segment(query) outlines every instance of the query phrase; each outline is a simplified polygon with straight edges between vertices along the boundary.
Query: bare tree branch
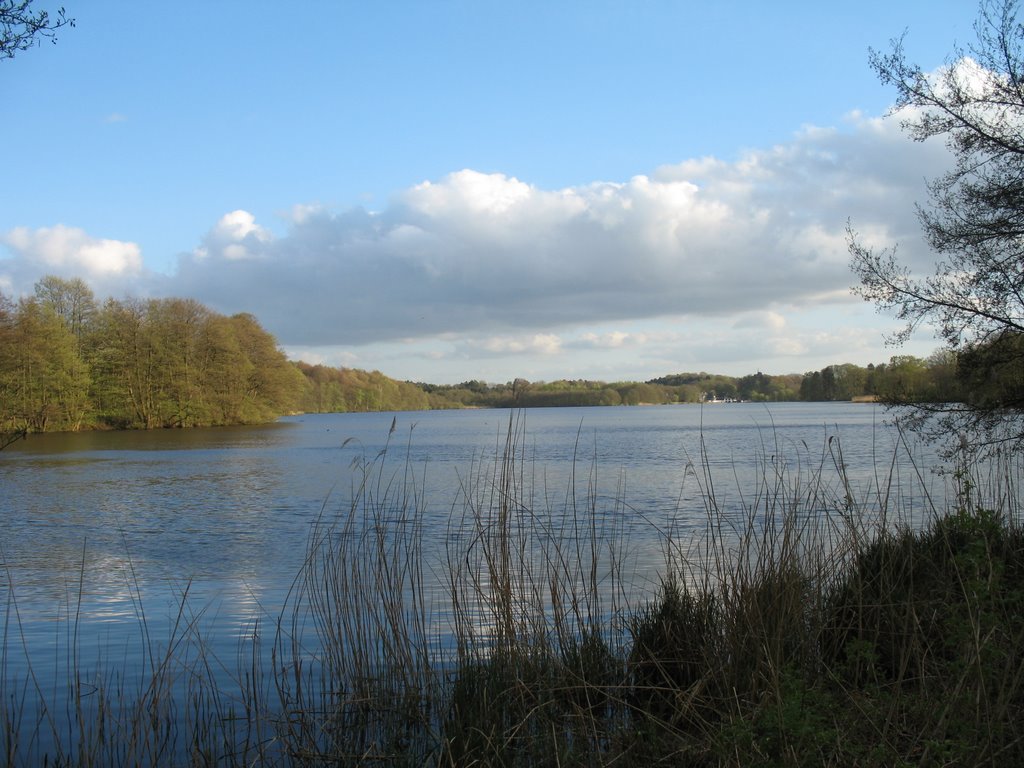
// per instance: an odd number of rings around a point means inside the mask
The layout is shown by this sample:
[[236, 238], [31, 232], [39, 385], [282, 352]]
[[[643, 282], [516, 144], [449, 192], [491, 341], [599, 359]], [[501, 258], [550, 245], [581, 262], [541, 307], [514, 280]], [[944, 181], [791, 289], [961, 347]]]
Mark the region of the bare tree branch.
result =
[[1024, 252], [1024, 26], [1017, 20], [1018, 0], [983, 0], [975, 27], [977, 42], [967, 49], [956, 48], [941, 70], [930, 74], [906, 59], [902, 37], [893, 41], [888, 53], [871, 52], [870, 62], [883, 84], [896, 88], [897, 97], [891, 113], [903, 118], [902, 125], [914, 141], [944, 140], [956, 160], [952, 169], [929, 182], [929, 200], [917, 209], [924, 236], [938, 258], [933, 274], [917, 276], [897, 259], [896, 248], [875, 249], [865, 244], [851, 227], [847, 230], [852, 269], [860, 281], [854, 292], [906, 323], [889, 341], [899, 345], [925, 324], [934, 328], [955, 356], [964, 403], [917, 406], [911, 422], [926, 434], [987, 446], [1024, 446]]
[[54, 17], [46, 10], [33, 11], [31, 7], [33, 0], [0, 0], [0, 60], [13, 58], [18, 52], [25, 51], [44, 40], [57, 43], [57, 31], [65, 27], [75, 27], [75, 19], [67, 16], [64, 7], [58, 9]]

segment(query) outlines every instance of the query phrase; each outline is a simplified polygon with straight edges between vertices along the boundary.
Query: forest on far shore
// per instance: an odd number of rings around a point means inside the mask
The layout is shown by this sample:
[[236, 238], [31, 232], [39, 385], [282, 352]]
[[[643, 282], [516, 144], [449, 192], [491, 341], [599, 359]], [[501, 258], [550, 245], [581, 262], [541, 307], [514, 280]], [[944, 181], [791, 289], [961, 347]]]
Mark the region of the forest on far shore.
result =
[[[13, 301], [0, 294], [0, 434], [91, 429], [160, 428], [260, 423], [288, 413], [414, 410], [475, 407], [540, 407], [696, 403], [709, 400], [772, 401], [847, 401], [857, 399], [909, 402], [956, 402], [1017, 387], [1022, 380], [1020, 343], [1015, 337], [960, 356], [943, 351], [925, 359], [902, 355], [876, 365], [839, 364], [803, 374], [768, 375], [758, 371], [738, 378], [702, 372], [672, 374], [642, 382], [606, 382], [582, 380], [487, 382], [473, 380], [450, 386], [397, 380], [380, 373], [289, 361], [274, 339], [250, 313], [225, 317], [190, 299], [130, 299], [97, 301], [83, 280], [50, 277], [38, 281], [34, 295]], [[986, 379], [977, 381], [971, 356], [986, 355]], [[993, 357], [1005, 358], [1002, 368], [990, 365]]]
[[922, 402], [945, 401], [959, 394], [956, 361], [937, 354], [928, 359], [905, 356], [893, 357], [886, 363], [863, 367], [851, 364], [831, 365], [821, 370], [800, 374], [771, 375], [758, 372], [739, 377], [701, 372], [671, 374], [642, 382], [609, 382], [585, 380], [528, 381], [521, 378], [503, 384], [474, 380], [451, 385], [396, 381], [379, 372], [295, 363], [308, 380], [301, 410], [311, 412], [386, 410], [408, 410], [473, 407], [545, 407], [697, 403], [718, 400], [753, 402], [887, 400], [897, 396], [908, 401]]

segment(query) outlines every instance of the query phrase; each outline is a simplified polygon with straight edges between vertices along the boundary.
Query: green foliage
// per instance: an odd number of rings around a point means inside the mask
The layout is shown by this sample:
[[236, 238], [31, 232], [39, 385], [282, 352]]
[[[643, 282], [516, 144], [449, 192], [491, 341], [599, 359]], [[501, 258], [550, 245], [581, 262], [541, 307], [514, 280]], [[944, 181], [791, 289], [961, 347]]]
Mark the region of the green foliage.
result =
[[1002, 412], [1006, 410], [1024, 411], [1024, 333], [1003, 333], [982, 344], [972, 345], [955, 357], [955, 377], [964, 394], [963, 400], [968, 405], [982, 413]]
[[[697, 403], [710, 399], [738, 399], [747, 401], [883, 399], [888, 401], [947, 400], [966, 391], [972, 404], [994, 399], [1004, 404], [1020, 382], [1020, 343], [1010, 336], [964, 355], [937, 354], [926, 360], [905, 356], [877, 366], [836, 365], [804, 375], [773, 376], [759, 372], [739, 378], [705, 373], [681, 373], [641, 382], [606, 382], [577, 379], [534, 383], [521, 378], [499, 385], [473, 379], [454, 386], [397, 381], [380, 372], [287, 362], [274, 340], [251, 314], [223, 317], [191, 299], [107, 300], [100, 306], [83, 280], [47, 276], [37, 283], [34, 295], [14, 303], [0, 294], [0, 446], [26, 431], [102, 428], [158, 428], [264, 422], [291, 411], [320, 412], [392, 411], [472, 407], [509, 408]], [[972, 362], [979, 356], [1004, 362], [986, 366], [987, 378], [979, 380]]]
[[429, 393], [422, 387], [408, 382], [397, 381], [386, 376], [378, 371], [368, 372], [356, 369], [336, 368], [299, 362], [295, 364], [297, 369], [305, 378], [306, 384], [305, 391], [299, 403], [300, 411], [320, 413], [418, 410], [445, 407], [445, 402], [433, 392]]
[[632, 648], [629, 660], [631, 679], [630, 703], [642, 717], [649, 716], [675, 727], [698, 725], [713, 715], [714, 709], [709, 702], [718, 692], [708, 688], [713, 680], [711, 671], [720, 652], [722, 641], [722, 631], [716, 598], [710, 593], [694, 593], [671, 576], [663, 585], [656, 600], [635, 613], [631, 621]]
[[823, 659], [845, 691], [860, 691], [879, 718], [898, 716], [916, 724], [914, 730], [894, 733], [892, 738], [907, 751], [925, 753], [936, 764], [980, 764], [1001, 750], [1010, 763], [1024, 759], [1016, 727], [1024, 702], [1021, 677], [1024, 666], [1024, 535], [1018, 527], [993, 510], [973, 506], [965, 496], [963, 505], [919, 532], [906, 528], [880, 535], [860, 548], [851, 567], [827, 597], [827, 617], [822, 632]]
[[22, 428], [34, 431], [78, 427], [85, 420], [88, 410], [89, 371], [75, 350], [76, 342], [71, 332], [46, 305], [35, 299], [23, 299], [8, 316], [4, 335], [0, 339], [5, 348], [0, 354], [0, 385], [4, 410], [1, 418], [7, 431]]
[[875, 399], [891, 404], [956, 402], [961, 396], [961, 388], [954, 376], [956, 356], [937, 352], [926, 360], [909, 355], [893, 356], [888, 363], [862, 367], [851, 364], [831, 365], [803, 376], [798, 388], [800, 401], [846, 401], [863, 398]]
[[13, 304], [4, 298], [0, 303], [0, 433], [97, 428], [159, 428], [265, 422], [293, 409], [304, 382], [270, 336], [251, 315], [222, 316], [189, 299], [109, 300], [99, 307], [84, 282], [48, 276], [37, 284], [35, 295]]
[[991, 510], [961, 508], [919, 532], [903, 529], [883, 534], [859, 551], [855, 567], [830, 598], [830, 616], [823, 639], [828, 657], [845, 664], [853, 682], [883, 681], [925, 689], [944, 684], [944, 678], [979, 653], [1001, 655], [1012, 651], [1014, 659], [1002, 657], [996, 667], [1024, 660], [1014, 647], [1024, 631], [1024, 537], [1017, 528], [1008, 526]]
[[499, 385], [473, 380], [454, 385], [396, 382], [375, 371], [371, 373], [297, 363], [311, 385], [302, 400], [302, 410], [313, 412], [336, 412], [378, 410], [412, 410], [426, 408], [518, 408], [696, 403], [709, 399], [736, 399], [749, 402], [810, 401], [846, 401], [857, 399], [944, 401], [957, 396], [962, 386], [955, 378], [956, 359], [939, 353], [926, 360], [905, 356], [892, 358], [889, 363], [862, 367], [851, 364], [834, 365], [808, 374], [768, 375], [761, 372], [737, 378], [700, 372], [668, 375], [644, 382], [605, 382], [579, 379], [531, 382], [521, 379]]

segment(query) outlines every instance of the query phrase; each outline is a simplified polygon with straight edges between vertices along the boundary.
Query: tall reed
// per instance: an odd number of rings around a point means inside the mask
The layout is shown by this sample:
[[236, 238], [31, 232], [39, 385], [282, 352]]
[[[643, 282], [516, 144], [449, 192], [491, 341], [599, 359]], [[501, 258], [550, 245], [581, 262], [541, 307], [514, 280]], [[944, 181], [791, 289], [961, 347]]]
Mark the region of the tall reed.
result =
[[[698, 530], [659, 523], [649, 510], [631, 507], [621, 490], [609, 499], [600, 494], [595, 463], [580, 459], [558, 493], [532, 462], [523, 416], [514, 414], [491, 454], [476, 457], [461, 475], [445, 524], [426, 497], [425, 467], [415, 466], [399, 443], [355, 462], [354, 481], [340, 505], [329, 499], [311, 534], [305, 563], [279, 616], [253, 625], [247, 651], [234, 660], [216, 659], [184, 592], [178, 619], [166, 638], [153, 638], [139, 599], [137, 620], [143, 668], [137, 677], [81, 658], [76, 604], [70, 603], [62, 661], [67, 684], [48, 692], [31, 666], [16, 680], [6, 670], [21, 644], [14, 589], [8, 590], [0, 690], [0, 736], [7, 765], [478, 765], [827, 765], [1024, 763], [1024, 538], [1021, 527], [1019, 457], [1004, 454], [993, 465], [962, 460], [944, 479], [948, 497], [915, 465], [910, 447], [902, 441], [881, 462], [875, 481], [866, 487], [850, 478], [838, 438], [826, 438], [819, 454], [782, 445], [767, 432], [755, 479], [725, 490], [704, 445], [680, 482], [698, 486], [669, 517], [704, 521]], [[637, 578], [650, 556], [637, 524], [653, 529], [662, 554], [656, 582]]]

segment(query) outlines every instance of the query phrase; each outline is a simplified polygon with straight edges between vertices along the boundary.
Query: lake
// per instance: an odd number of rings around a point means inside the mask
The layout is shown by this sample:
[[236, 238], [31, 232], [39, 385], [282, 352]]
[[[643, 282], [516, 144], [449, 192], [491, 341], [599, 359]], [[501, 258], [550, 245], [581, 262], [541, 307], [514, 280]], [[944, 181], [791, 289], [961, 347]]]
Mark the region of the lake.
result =
[[[816, 476], [837, 495], [845, 492], [835, 467], [841, 461], [854, 494], [869, 499], [879, 488], [895, 455], [903, 467], [912, 457], [922, 475], [895, 488], [911, 505], [925, 491], [942, 497], [946, 480], [928, 473], [936, 459], [919, 446], [902, 444], [884, 409], [872, 404], [830, 403], [737, 404], [541, 409], [526, 411], [481, 410], [293, 416], [265, 426], [163, 431], [34, 435], [0, 453], [0, 574], [6, 594], [5, 672], [11, 680], [25, 675], [29, 661], [44, 690], [52, 684], [73, 645], [76, 664], [111, 664], [129, 668], [142, 662], [141, 631], [158, 641], [170, 635], [185, 597], [186, 615], [227, 670], [262, 626], [272, 626], [282, 611], [318, 524], [344, 513], [365, 468], [390, 500], [401, 491], [415, 491], [427, 557], [435, 559], [442, 586], [444, 551], [454, 534], [450, 521], [464, 512], [467, 498], [484, 498], [511, 427], [518, 459], [519, 496], [535, 519], [562, 519], [574, 505], [591, 505], [611, 533], [627, 542], [637, 590], [650, 592], [662, 569], [666, 533], [682, 548], [702, 535], [707, 522], [706, 496], [712, 489], [721, 515], [742, 520], [779, 478], [793, 488]], [[442, 636], [446, 630], [441, 620], [432, 630]]]

